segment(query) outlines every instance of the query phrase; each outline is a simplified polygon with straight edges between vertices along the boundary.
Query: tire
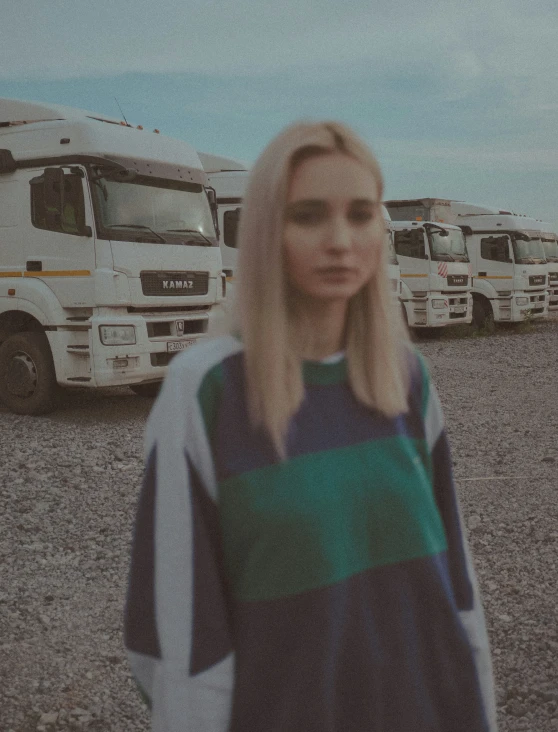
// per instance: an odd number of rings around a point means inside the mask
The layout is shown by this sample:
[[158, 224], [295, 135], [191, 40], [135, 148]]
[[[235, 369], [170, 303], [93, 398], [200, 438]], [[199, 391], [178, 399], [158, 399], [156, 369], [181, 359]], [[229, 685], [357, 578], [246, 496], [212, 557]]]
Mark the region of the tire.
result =
[[162, 383], [163, 382], [150, 382], [152, 383], [136, 384], [130, 385], [130, 388], [136, 395], [147, 398], [154, 398], [158, 396]]
[[491, 304], [487, 299], [474, 298], [473, 305], [472, 324], [478, 329], [486, 328], [491, 330], [494, 326], [494, 317]]
[[23, 332], [9, 336], [0, 347], [0, 399], [13, 413], [29, 415], [41, 415], [52, 411], [56, 408], [60, 394], [60, 388], [57, 383], [52, 355], [46, 335], [42, 332]]

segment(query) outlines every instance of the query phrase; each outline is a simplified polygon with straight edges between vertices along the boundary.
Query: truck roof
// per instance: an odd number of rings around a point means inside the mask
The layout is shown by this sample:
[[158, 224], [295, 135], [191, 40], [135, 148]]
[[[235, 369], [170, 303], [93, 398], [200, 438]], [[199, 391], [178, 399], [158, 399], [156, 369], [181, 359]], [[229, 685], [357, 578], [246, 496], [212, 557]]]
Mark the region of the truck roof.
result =
[[461, 230], [458, 225], [451, 224], [447, 222], [434, 221], [422, 220], [411, 220], [407, 221], [401, 220], [392, 220], [392, 228], [409, 228], [413, 226], [420, 227], [425, 225], [432, 224], [438, 227], [443, 227], [444, 229], [455, 230]]
[[486, 214], [458, 215], [458, 221], [461, 226], [468, 226], [474, 231], [517, 231], [540, 230], [540, 222], [533, 218], [525, 216], [520, 216], [512, 214], [499, 214]]
[[208, 179], [211, 186], [215, 189], [218, 203], [239, 203], [244, 195], [249, 176], [249, 172], [245, 170], [243, 171], [221, 171], [213, 173], [211, 172], [207, 173]]
[[0, 148], [9, 150], [16, 162], [39, 160], [41, 165], [61, 159], [98, 157], [116, 161], [142, 174], [204, 184], [206, 177], [196, 150], [186, 142], [134, 127], [116, 119], [75, 108], [10, 99], [0, 98]]
[[246, 163], [238, 159], [215, 155], [198, 151], [198, 154], [204, 168], [207, 173], [211, 173], [231, 171], [247, 171], [249, 168]]

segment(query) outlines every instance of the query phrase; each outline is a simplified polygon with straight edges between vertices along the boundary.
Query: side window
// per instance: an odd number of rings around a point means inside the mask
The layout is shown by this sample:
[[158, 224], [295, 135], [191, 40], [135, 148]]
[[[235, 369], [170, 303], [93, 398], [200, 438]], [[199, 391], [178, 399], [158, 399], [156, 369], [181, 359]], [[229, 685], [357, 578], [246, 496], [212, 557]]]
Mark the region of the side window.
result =
[[394, 242], [397, 255], [402, 256], [416, 258], [426, 258], [423, 231], [416, 229], [402, 231], [394, 231]]
[[0, 180], [0, 228], [14, 227], [18, 225], [21, 201], [21, 189], [19, 180], [11, 181], [4, 181]]
[[480, 250], [481, 258], [487, 260], [505, 262], [509, 260], [509, 253], [508, 236], [501, 236], [499, 237], [489, 237], [481, 239], [481, 246]]
[[237, 231], [241, 208], [237, 208], [237, 209], [225, 211], [223, 218], [223, 238], [225, 245], [232, 248], [236, 248], [237, 244]]
[[[39, 176], [30, 182], [31, 196], [31, 219], [34, 227], [47, 230], [76, 235], [83, 235], [85, 224], [85, 214], [82, 181], [80, 176], [73, 174], [64, 174], [63, 179], [63, 203], [62, 212], [50, 209], [46, 202], [44, 177]], [[56, 193], [60, 192], [59, 184], [54, 184]]]

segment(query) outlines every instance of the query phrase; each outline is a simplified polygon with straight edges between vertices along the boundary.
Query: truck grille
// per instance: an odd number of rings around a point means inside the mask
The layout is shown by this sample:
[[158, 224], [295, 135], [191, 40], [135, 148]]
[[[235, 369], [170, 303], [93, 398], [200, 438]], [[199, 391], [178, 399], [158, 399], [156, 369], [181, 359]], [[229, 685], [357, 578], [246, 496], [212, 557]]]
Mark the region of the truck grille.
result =
[[546, 275], [533, 275], [529, 276], [529, 285], [532, 286], [541, 285], [545, 285], [546, 283]]
[[468, 276], [464, 274], [460, 275], [447, 275], [447, 282], [448, 286], [468, 286]]
[[208, 294], [208, 272], [142, 272], [140, 275], [142, 286], [142, 291], [144, 295], [157, 296], [196, 296]]

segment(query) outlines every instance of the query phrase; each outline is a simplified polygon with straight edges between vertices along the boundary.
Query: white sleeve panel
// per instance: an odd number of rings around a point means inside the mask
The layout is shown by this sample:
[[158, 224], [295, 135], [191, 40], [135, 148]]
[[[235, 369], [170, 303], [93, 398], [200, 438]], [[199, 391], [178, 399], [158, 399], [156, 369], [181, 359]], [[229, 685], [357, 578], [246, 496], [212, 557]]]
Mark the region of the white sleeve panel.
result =
[[210, 449], [197, 396], [203, 378], [210, 368], [242, 347], [234, 338], [218, 338], [174, 359], [149, 419], [145, 439], [146, 457], [156, 450], [156, 471], [154, 537], [154, 584], [156, 629], [160, 648], [160, 659], [130, 651], [129, 659], [136, 678], [151, 700], [153, 732], [225, 732], [229, 723], [234, 661], [232, 653], [205, 670], [192, 674], [190, 670], [194, 629], [194, 590], [195, 556], [191, 482], [188, 460], [195, 466], [205, 490], [213, 500], [217, 492]]

